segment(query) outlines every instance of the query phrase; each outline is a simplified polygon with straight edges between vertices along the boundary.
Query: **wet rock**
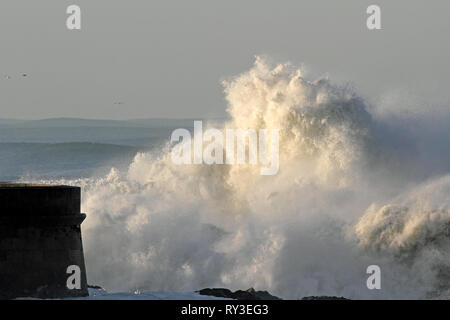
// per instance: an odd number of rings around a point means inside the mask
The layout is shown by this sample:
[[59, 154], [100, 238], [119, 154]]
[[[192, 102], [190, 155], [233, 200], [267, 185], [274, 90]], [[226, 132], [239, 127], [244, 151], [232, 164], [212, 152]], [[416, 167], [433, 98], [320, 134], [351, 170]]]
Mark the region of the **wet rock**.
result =
[[199, 294], [224, 298], [228, 298], [238, 300], [282, 300], [277, 297], [272, 295], [266, 291], [256, 291], [253, 287], [246, 290], [238, 290], [234, 292], [228, 289], [224, 288], [206, 288], [198, 291]]
[[101, 286], [95, 285], [91, 285], [89, 284], [86, 286], [90, 289], [104, 290]]
[[306, 296], [308, 297], [304, 297], [300, 300], [350, 300], [344, 297], [330, 296], [329, 296]]

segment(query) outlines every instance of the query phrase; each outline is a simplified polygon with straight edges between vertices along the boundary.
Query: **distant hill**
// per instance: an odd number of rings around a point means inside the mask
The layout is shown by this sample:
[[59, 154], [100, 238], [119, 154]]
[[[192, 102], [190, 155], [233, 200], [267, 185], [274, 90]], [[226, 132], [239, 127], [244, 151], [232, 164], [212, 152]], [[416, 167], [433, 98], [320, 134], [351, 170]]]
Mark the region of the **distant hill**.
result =
[[[142, 119], [120, 120], [101, 120], [77, 118], [48, 118], [50, 119], [32, 120], [0, 119], [0, 127], [38, 128], [61, 127], [146, 127], [163, 128], [172, 127], [184, 127], [188, 128], [193, 126], [193, 120], [203, 120], [201, 119], [178, 119], [158, 118]], [[225, 120], [223, 119], [218, 118], [214, 119], [203, 119], [206, 120], [211, 120], [215, 122], [220, 122]]]
[[0, 125], [4, 126], [15, 125], [20, 124], [26, 122], [25, 120], [9, 119], [0, 119]]
[[97, 120], [93, 119], [73, 118], [49, 118], [51, 119], [33, 120], [27, 121], [21, 125], [27, 127], [121, 127], [138, 126], [128, 121], [112, 120]]

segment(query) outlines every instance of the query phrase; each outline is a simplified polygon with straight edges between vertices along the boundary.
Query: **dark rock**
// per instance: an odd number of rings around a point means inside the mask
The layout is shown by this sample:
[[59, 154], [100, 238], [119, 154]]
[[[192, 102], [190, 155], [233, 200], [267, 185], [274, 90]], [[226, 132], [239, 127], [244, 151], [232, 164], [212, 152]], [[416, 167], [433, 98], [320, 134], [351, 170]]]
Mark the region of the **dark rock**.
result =
[[282, 300], [277, 297], [272, 295], [266, 291], [257, 291], [253, 288], [249, 288], [247, 291], [239, 290], [233, 292], [228, 289], [222, 288], [206, 288], [198, 291], [199, 294], [224, 298], [228, 298], [238, 300]]
[[224, 298], [231, 298], [232, 294], [233, 294], [229, 289], [223, 288], [216, 288], [210, 289], [212, 288], [208, 288], [198, 291], [198, 293], [202, 295], [203, 295], [219, 297]]
[[88, 283], [87, 287], [90, 289], [93, 289], [104, 290], [101, 286], [95, 285], [89, 285]]
[[304, 297], [300, 300], [350, 300], [344, 297], [330, 296], [329, 296], [306, 296], [308, 297]]

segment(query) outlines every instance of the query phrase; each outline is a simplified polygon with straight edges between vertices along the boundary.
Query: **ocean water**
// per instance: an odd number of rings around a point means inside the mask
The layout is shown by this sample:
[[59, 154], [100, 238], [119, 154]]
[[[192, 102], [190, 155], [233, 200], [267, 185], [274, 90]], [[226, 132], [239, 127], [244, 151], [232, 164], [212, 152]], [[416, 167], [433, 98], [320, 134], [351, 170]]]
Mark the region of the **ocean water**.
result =
[[[450, 293], [450, 106], [405, 105], [395, 100], [386, 100], [378, 104], [370, 103], [350, 87], [337, 85], [329, 79], [308, 79], [300, 69], [288, 64], [273, 65], [258, 57], [253, 68], [224, 83], [224, 93], [228, 102], [229, 119], [220, 124], [221, 128], [280, 129], [280, 170], [275, 176], [261, 176], [257, 165], [174, 165], [171, 160], [168, 141], [173, 128], [193, 126], [191, 119], [171, 124], [167, 121], [139, 122], [78, 123], [63, 119], [27, 124], [3, 124], [0, 133], [0, 175], [2, 180], [69, 184], [83, 187], [82, 209], [88, 216], [82, 227], [89, 283], [103, 286], [109, 291], [167, 291], [190, 292], [206, 287], [226, 287], [232, 290], [254, 287], [284, 298], [295, 299], [312, 295], [331, 295], [359, 299], [404, 298], [423, 299], [428, 298], [449, 299]], [[366, 285], [368, 265], [378, 265], [381, 269], [381, 290], [369, 290]]]
[[[127, 167], [138, 152], [149, 152], [154, 149], [160, 148], [170, 136], [171, 132], [181, 123], [176, 120], [159, 125], [151, 123], [147, 124], [136, 124], [135, 122], [93, 121], [86, 123], [81, 119], [77, 120], [61, 119], [53, 119], [45, 121], [31, 121], [16, 123], [7, 123], [0, 124], [0, 181], [13, 181], [31, 179], [65, 179], [84, 178], [104, 175], [113, 167], [122, 169]], [[188, 122], [189, 126], [192, 126], [192, 122]]]

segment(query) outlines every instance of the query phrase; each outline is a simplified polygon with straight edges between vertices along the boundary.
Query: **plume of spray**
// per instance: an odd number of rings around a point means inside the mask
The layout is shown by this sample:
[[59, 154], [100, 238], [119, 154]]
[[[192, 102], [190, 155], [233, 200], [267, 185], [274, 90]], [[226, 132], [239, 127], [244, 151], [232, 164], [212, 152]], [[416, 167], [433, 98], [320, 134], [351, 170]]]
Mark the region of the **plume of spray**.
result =
[[[249, 165], [174, 165], [170, 157], [170, 145], [159, 152], [137, 154], [125, 173], [114, 169], [105, 177], [70, 182], [83, 186], [82, 209], [90, 215], [83, 226], [86, 259], [91, 283], [98, 283], [110, 290], [154, 290], [189, 291], [207, 287], [226, 287], [233, 289], [252, 287], [267, 290], [284, 298], [298, 298], [309, 295], [338, 295], [353, 298], [416, 298], [448, 296], [450, 287], [450, 258], [449, 254], [450, 198], [449, 153], [438, 152], [440, 147], [448, 148], [449, 132], [433, 131], [423, 137], [404, 128], [407, 120], [400, 115], [393, 117], [371, 107], [349, 87], [334, 85], [327, 79], [309, 80], [297, 69], [289, 64], [272, 65], [264, 59], [257, 57], [253, 67], [248, 71], [224, 83], [230, 118], [221, 128], [260, 129], [280, 129], [280, 169], [276, 176], [261, 176], [257, 167]], [[366, 267], [372, 264], [380, 265], [382, 272], [382, 290], [368, 290], [366, 286]], [[417, 148], [421, 141], [435, 142], [441, 146], [431, 148]], [[427, 171], [428, 161], [435, 165]], [[433, 134], [439, 134], [439, 139], [433, 140]]]

